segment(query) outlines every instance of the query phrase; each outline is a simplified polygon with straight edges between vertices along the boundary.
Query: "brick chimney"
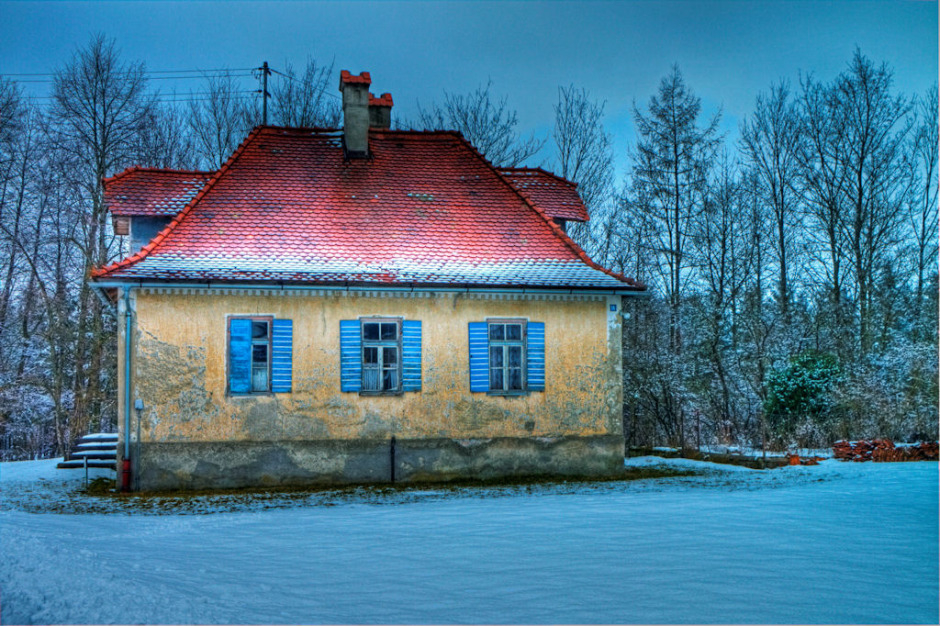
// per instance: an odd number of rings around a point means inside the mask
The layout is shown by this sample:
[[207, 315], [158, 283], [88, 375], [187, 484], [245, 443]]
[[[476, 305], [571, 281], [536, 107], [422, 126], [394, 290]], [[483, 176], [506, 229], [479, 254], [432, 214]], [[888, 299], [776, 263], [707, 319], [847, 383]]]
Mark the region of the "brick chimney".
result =
[[369, 93], [368, 103], [369, 115], [369, 127], [388, 130], [390, 128], [391, 116], [391, 109], [393, 105], [392, 97], [390, 93], [383, 93], [380, 98], [376, 98], [373, 94]]
[[342, 94], [343, 121], [345, 150], [347, 158], [360, 158], [368, 156], [368, 129], [370, 124], [369, 89], [371, 78], [368, 72], [363, 72], [357, 76], [346, 70], [341, 70], [339, 89]]

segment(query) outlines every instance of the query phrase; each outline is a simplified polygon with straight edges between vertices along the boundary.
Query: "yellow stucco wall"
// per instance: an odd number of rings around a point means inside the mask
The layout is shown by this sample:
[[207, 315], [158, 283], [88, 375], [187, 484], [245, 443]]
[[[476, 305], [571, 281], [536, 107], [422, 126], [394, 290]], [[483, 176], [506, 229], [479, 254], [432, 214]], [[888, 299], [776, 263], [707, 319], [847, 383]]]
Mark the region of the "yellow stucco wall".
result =
[[[143, 442], [318, 440], [326, 439], [463, 438], [608, 435], [621, 433], [620, 297], [550, 299], [497, 299], [471, 294], [394, 297], [356, 294], [296, 295], [158, 290], [134, 290], [135, 323], [131, 397], [143, 400], [141, 427]], [[422, 392], [380, 397], [340, 392], [340, 320], [376, 315], [422, 320]], [[469, 392], [468, 323], [498, 317], [516, 317], [546, 323], [546, 390], [519, 397], [492, 396]], [[226, 335], [228, 315], [269, 315], [293, 320], [293, 392], [258, 396], [230, 396], [226, 394]], [[137, 417], [132, 416], [131, 430], [135, 432]]]

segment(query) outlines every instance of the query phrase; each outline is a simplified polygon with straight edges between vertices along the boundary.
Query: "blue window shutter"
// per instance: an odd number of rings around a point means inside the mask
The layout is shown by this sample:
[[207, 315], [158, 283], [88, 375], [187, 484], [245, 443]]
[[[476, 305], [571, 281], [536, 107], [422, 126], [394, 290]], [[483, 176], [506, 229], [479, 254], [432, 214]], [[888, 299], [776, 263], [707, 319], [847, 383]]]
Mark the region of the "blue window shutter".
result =
[[527, 327], [527, 390], [532, 391], [545, 391], [545, 324], [541, 322], [528, 322]]
[[402, 325], [402, 391], [407, 392], [416, 392], [421, 390], [421, 345], [422, 339], [421, 320], [403, 320]]
[[489, 392], [488, 355], [488, 335], [486, 322], [469, 322], [469, 349], [470, 371], [470, 392]]
[[360, 322], [356, 320], [341, 320], [340, 324], [341, 392], [361, 392], [361, 337]]
[[286, 319], [274, 319], [272, 323], [272, 350], [271, 373], [271, 391], [277, 393], [286, 393], [291, 392], [292, 382], [292, 320]]
[[229, 325], [229, 393], [249, 393], [251, 388], [251, 320], [245, 319], [231, 319]]

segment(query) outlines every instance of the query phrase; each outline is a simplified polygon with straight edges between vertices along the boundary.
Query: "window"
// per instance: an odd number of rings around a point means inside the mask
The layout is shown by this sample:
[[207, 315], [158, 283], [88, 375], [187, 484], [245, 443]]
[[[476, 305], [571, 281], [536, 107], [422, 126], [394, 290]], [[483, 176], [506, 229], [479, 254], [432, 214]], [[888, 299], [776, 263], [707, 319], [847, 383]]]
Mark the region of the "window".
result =
[[342, 392], [394, 395], [404, 393], [421, 391], [421, 321], [396, 318], [362, 317], [357, 320], [340, 320], [340, 387]]
[[489, 354], [489, 391], [503, 392], [524, 391], [524, 378], [523, 355], [524, 351], [523, 332], [524, 322], [488, 322]]
[[519, 395], [535, 391], [545, 391], [545, 338], [544, 323], [517, 319], [491, 319], [484, 322], [470, 322], [469, 327], [470, 391], [499, 395]]
[[361, 324], [362, 348], [362, 392], [397, 392], [401, 390], [401, 363], [400, 354], [401, 348], [399, 326], [400, 320], [387, 320], [362, 319]]
[[232, 394], [282, 393], [291, 391], [292, 363], [292, 321], [265, 316], [260, 317], [233, 317], [229, 318], [228, 349], [228, 392]]

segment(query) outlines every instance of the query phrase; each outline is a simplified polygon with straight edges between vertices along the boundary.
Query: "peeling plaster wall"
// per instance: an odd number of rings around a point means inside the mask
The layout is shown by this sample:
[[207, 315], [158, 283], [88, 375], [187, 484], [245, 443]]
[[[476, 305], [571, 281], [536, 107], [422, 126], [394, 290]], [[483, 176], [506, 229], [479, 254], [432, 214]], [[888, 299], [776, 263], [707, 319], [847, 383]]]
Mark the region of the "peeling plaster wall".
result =
[[[312, 295], [240, 292], [149, 290], [137, 290], [131, 396], [144, 402], [140, 426], [142, 444], [237, 442], [383, 441], [394, 437], [408, 441], [551, 437], [615, 437], [622, 442], [622, 402], [620, 298], [499, 299], [471, 294], [440, 294], [423, 296], [338, 294]], [[364, 396], [340, 391], [339, 321], [377, 315], [422, 320], [422, 391], [395, 396]], [[469, 391], [468, 323], [497, 317], [522, 318], [546, 323], [546, 390], [519, 397], [490, 396]], [[293, 320], [293, 392], [242, 397], [226, 395], [227, 317], [234, 315], [269, 315]], [[132, 415], [131, 432], [137, 431], [137, 415]]]

